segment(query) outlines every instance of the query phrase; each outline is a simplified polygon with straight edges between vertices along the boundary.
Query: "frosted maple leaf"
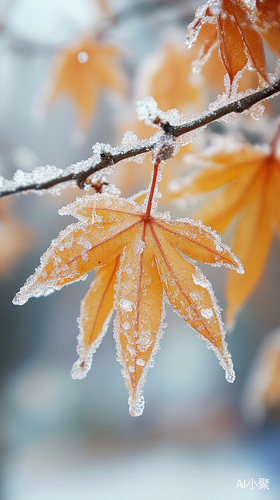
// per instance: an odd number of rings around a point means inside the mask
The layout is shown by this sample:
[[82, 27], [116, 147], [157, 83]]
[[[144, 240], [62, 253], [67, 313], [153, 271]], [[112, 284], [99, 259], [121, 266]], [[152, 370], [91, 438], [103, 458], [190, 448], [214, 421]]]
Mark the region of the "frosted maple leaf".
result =
[[233, 327], [238, 313], [257, 286], [262, 276], [275, 231], [280, 235], [280, 216], [279, 201], [280, 179], [280, 158], [277, 152], [277, 145], [280, 135], [279, 127], [269, 149], [265, 146], [236, 143], [232, 138], [223, 137], [222, 141], [215, 137], [211, 148], [196, 156], [196, 160], [202, 160], [203, 168], [199, 169], [192, 175], [173, 183], [174, 190], [170, 198], [186, 198], [203, 194], [210, 193], [210, 196], [195, 215], [217, 230], [221, 234], [230, 227], [232, 228], [231, 237], [231, 246], [241, 259], [245, 270], [243, 277], [229, 271], [226, 292], [226, 297], [228, 305], [226, 313], [226, 324], [228, 329]]
[[262, 80], [268, 81], [266, 65], [262, 41], [262, 37], [278, 58], [279, 57], [280, 17], [279, 0], [256, 0], [256, 3], [250, 2], [250, 8], [244, 0], [208, 0], [208, 2], [197, 10], [195, 18], [188, 28], [188, 35], [185, 45], [190, 48], [196, 40], [201, 27], [205, 23], [209, 23], [211, 27], [210, 33], [202, 46], [197, 60], [194, 64], [197, 70], [208, 59], [214, 47], [218, 46], [221, 60], [228, 74], [231, 86], [236, 76], [239, 77], [244, 68], [249, 64], [256, 70]]
[[225, 333], [216, 299], [210, 283], [192, 261], [197, 260], [217, 266], [224, 265], [243, 273], [240, 262], [227, 246], [222, 243], [219, 235], [199, 222], [188, 219], [169, 220], [168, 213], [163, 214], [156, 212], [156, 204], [152, 200], [151, 190], [142, 206], [132, 200], [104, 194], [86, 195], [60, 210], [60, 214], [70, 214], [78, 218], [80, 222], [68, 226], [53, 242], [41, 259], [41, 265], [16, 295], [13, 304], [23, 304], [32, 296], [38, 297], [85, 277], [90, 270], [101, 268], [82, 304], [78, 350], [79, 358], [72, 369], [72, 377], [81, 379], [86, 375], [91, 365], [93, 354], [106, 331], [113, 309], [118, 311], [113, 325], [118, 354], [129, 391], [130, 414], [137, 416], [142, 413], [144, 406], [142, 390], [148, 368], [153, 365], [163, 331], [164, 303], [166, 297], [175, 311], [207, 341], [207, 345], [215, 351], [220, 363], [226, 371], [226, 377], [231, 383], [234, 379], [233, 365], [224, 339]]

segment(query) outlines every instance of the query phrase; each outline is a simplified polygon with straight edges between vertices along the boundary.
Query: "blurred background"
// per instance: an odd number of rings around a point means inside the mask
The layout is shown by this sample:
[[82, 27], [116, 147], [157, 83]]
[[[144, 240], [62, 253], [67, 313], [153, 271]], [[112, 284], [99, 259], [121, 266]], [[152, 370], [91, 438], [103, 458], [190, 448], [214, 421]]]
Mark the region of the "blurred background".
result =
[[[14, 295], [39, 263], [39, 258], [51, 241], [72, 219], [58, 216], [57, 209], [81, 195], [77, 187], [61, 190], [61, 196], [29, 194], [0, 199], [0, 323], [1, 339], [0, 362], [0, 451], [0, 497], [4, 500], [75, 500], [78, 496], [86, 500], [159, 499], [163, 500], [263, 498], [273, 500], [280, 498], [280, 353], [274, 364], [273, 376], [268, 374], [273, 354], [279, 351], [280, 244], [275, 237], [262, 280], [238, 317], [235, 329], [227, 338], [237, 374], [235, 384], [228, 384], [215, 356], [167, 305], [167, 327], [155, 365], [148, 374], [144, 390], [146, 408], [141, 418], [132, 418], [128, 412], [126, 387], [117, 362], [111, 325], [93, 360], [92, 369], [84, 381], [71, 380], [70, 371], [76, 357], [77, 319], [81, 301], [90, 284], [91, 277], [44, 298], [32, 299], [23, 307], [11, 305]], [[10, 180], [16, 170], [30, 171], [37, 166], [50, 164], [62, 169], [92, 155], [91, 146], [98, 141], [118, 145], [125, 131], [130, 128], [140, 137], [152, 135], [153, 130], [143, 130], [136, 120], [134, 101], [147, 95], [153, 95], [163, 110], [176, 107], [187, 114], [203, 110], [218, 92], [223, 92], [223, 68], [213, 58], [200, 75], [190, 73], [192, 54], [182, 48], [187, 26], [194, 16], [198, 1], [154, 0], [0, 0], [0, 174]], [[236, 135], [249, 137], [252, 142], [270, 141], [276, 129], [279, 98], [271, 102], [262, 120], [238, 119], [226, 125], [226, 130]], [[148, 185], [150, 165], [149, 159], [142, 165], [130, 162], [116, 168], [112, 178], [125, 195], [131, 195]], [[209, 139], [204, 132], [193, 144], [185, 148], [167, 171], [167, 181], [187, 169], [184, 154], [200, 151]], [[221, 307], [225, 306], [224, 292], [226, 272], [222, 269], [201, 267], [212, 282]], [[191, 215], [193, 206], [168, 205], [173, 217]], [[102, 62], [89, 66], [92, 50]], [[258, 380], [267, 381], [265, 398]], [[215, 125], [212, 131], [224, 134], [223, 125]], [[269, 487], [259, 490], [261, 482]], [[76, 75], [68, 82], [67, 74]]]

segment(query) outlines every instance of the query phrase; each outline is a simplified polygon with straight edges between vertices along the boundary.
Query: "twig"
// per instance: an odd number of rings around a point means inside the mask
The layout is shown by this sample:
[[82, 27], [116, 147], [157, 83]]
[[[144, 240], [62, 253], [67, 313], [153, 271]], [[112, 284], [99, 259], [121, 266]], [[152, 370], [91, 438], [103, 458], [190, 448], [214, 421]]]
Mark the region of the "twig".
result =
[[[15, 189], [3, 189], [0, 193], [0, 197], [2, 197], [23, 192], [47, 190], [59, 184], [71, 181], [75, 181], [80, 188], [83, 188], [87, 178], [97, 172], [109, 166], [114, 165], [123, 160], [134, 157], [153, 150], [157, 144], [156, 139], [154, 143], [150, 143], [141, 147], [119, 152], [113, 154], [105, 152], [100, 154], [101, 160], [83, 171], [78, 173], [67, 173], [67, 171], [56, 177], [45, 182], [25, 185], [20, 185]], [[231, 113], [242, 113], [250, 108], [254, 105], [274, 95], [280, 91], [280, 80], [272, 85], [245, 97], [201, 116], [194, 120], [185, 124], [175, 126], [171, 125], [167, 122], [161, 124], [163, 130], [168, 134], [177, 138], [194, 130], [206, 126], [211, 123], [218, 120]]]

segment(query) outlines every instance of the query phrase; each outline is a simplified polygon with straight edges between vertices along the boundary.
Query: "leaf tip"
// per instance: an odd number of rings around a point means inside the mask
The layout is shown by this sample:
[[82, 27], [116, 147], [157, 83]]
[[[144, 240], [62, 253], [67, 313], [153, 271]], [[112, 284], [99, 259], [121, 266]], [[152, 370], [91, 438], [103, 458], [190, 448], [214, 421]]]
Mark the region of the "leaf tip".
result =
[[87, 374], [91, 367], [92, 361], [92, 356], [90, 356], [86, 358], [80, 358], [74, 363], [71, 371], [71, 375], [72, 379], [77, 380], [75, 379], [80, 380], [84, 379], [87, 375]]
[[13, 305], [23, 305], [28, 301], [29, 297], [22, 296], [21, 291], [21, 289], [15, 296], [12, 301]]
[[227, 382], [232, 383], [235, 381], [235, 372], [232, 366], [229, 366], [228, 369], [226, 369], [225, 377], [227, 381]]
[[136, 417], [141, 416], [144, 410], [145, 404], [145, 403], [143, 395], [141, 395], [137, 397], [134, 396], [136, 395], [133, 395], [129, 397], [129, 412], [131, 416]]
[[236, 265], [237, 263], [236, 271], [240, 274], [244, 274], [245, 271], [243, 266], [239, 259], [236, 256]]

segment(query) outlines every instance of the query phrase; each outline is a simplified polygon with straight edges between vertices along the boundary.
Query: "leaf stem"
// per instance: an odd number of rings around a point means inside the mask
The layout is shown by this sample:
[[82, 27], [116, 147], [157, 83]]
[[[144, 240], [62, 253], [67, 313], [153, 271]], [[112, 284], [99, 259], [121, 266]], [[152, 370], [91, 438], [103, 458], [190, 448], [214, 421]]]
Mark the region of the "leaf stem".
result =
[[153, 177], [151, 185], [147, 207], [145, 214], [145, 218], [148, 219], [150, 216], [153, 198], [155, 190], [158, 172], [158, 168], [161, 160], [159, 156], [157, 156], [153, 164], [154, 168], [153, 169]]

